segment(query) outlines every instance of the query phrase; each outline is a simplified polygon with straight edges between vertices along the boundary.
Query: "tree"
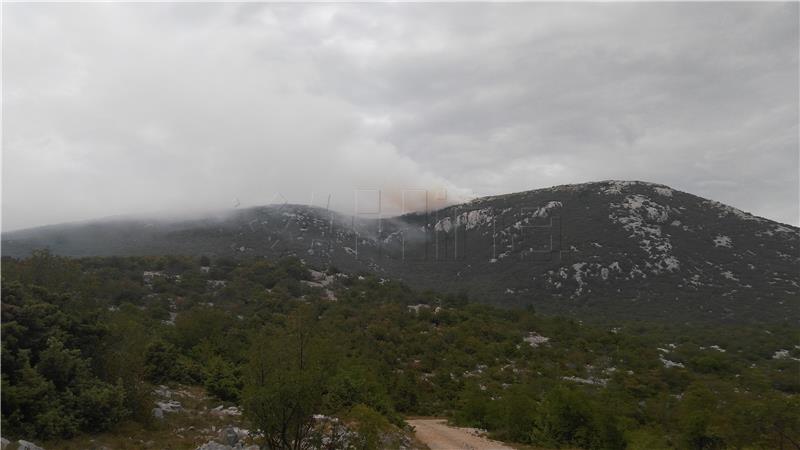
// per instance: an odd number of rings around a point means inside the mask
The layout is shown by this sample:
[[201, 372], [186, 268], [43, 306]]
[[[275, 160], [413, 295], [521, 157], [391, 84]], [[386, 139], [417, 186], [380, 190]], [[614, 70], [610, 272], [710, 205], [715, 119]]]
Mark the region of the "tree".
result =
[[587, 395], [581, 391], [561, 386], [552, 390], [545, 396], [534, 432], [535, 439], [541, 444], [557, 446], [561, 444], [567, 444], [589, 449], [625, 449], [626, 443], [622, 433], [612, 416], [603, 408], [596, 407]]
[[316, 313], [310, 308], [301, 308], [290, 319], [286, 329], [260, 336], [254, 344], [249, 364], [249, 372], [242, 397], [245, 414], [262, 434], [267, 448], [275, 450], [298, 450], [310, 448], [309, 438], [314, 426], [313, 414], [320, 411], [325, 388], [326, 372], [321, 344], [313, 333], [317, 324]]
[[337, 363], [338, 369], [327, 381], [326, 389], [325, 408], [333, 413], [346, 412], [356, 405], [361, 404], [387, 417], [400, 420], [396, 415], [390, 398], [385, 386], [377, 374], [373, 373], [368, 365], [348, 360], [344, 360]]
[[241, 385], [232, 365], [219, 356], [214, 354], [207, 363], [207, 367], [205, 377], [205, 388], [212, 394], [223, 400], [232, 401], [237, 401], [240, 394]]
[[193, 369], [194, 367], [188, 365], [188, 358], [180, 354], [176, 347], [161, 340], [157, 340], [148, 346], [145, 356], [145, 375], [147, 379], [156, 384], [172, 381], [181, 382], [192, 382], [199, 378]]
[[721, 412], [718, 409], [719, 395], [708, 385], [699, 382], [691, 385], [685, 394], [680, 405], [678, 420], [683, 442], [685, 448], [699, 450], [721, 448], [725, 448], [725, 443], [714, 425], [714, 417]]

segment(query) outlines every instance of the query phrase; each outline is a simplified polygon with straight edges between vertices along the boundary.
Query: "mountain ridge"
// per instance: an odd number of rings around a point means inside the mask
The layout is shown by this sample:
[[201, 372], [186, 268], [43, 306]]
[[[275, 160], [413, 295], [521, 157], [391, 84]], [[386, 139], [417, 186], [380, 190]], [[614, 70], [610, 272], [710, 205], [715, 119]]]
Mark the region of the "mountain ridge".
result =
[[660, 314], [680, 320], [695, 320], [699, 317], [715, 320], [797, 319], [800, 291], [800, 228], [759, 217], [730, 206], [659, 184], [639, 181], [609, 180], [560, 186], [480, 198], [435, 210], [388, 217], [350, 216], [313, 206], [282, 204], [234, 210], [229, 215], [167, 222], [127, 220], [17, 231], [3, 234], [3, 255], [21, 257], [40, 247], [68, 256], [170, 254], [251, 257], [296, 256], [318, 267], [333, 266], [352, 271], [369, 271], [422, 288], [442, 288], [449, 291], [466, 290], [472, 297], [507, 306], [533, 305], [545, 311], [590, 316], [598, 313], [631, 318]]

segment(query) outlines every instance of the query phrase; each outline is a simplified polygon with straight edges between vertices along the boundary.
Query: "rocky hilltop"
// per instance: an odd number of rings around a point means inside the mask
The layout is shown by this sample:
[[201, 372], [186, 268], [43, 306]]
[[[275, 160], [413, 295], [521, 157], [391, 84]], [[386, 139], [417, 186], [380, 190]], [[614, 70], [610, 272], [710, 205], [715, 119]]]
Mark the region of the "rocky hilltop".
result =
[[283, 204], [237, 210], [225, 215], [189, 220], [158, 221], [135, 219], [120, 219], [45, 227], [3, 234], [3, 255], [23, 256], [40, 247], [70, 256], [168, 254], [200, 254], [238, 257], [294, 255], [320, 267], [333, 266], [351, 271], [371, 271], [387, 278], [401, 279], [414, 286], [466, 292], [471, 298], [511, 307], [531, 305], [544, 311], [575, 314], [582, 317], [653, 318], [687, 321], [709, 320], [746, 321], [785, 319], [796, 321], [800, 315], [800, 229], [659, 184], [634, 181], [606, 181], [562, 186], [484, 198], [438, 210], [385, 218], [377, 214], [349, 216], [315, 207]]

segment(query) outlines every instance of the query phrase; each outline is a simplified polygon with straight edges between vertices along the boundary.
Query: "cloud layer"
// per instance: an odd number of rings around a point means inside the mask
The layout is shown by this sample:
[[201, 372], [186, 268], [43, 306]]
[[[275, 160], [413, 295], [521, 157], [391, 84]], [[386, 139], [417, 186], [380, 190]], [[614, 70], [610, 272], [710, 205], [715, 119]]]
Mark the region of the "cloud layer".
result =
[[3, 33], [3, 228], [11, 229], [115, 214], [216, 209], [281, 201], [322, 204], [352, 211], [355, 189], [383, 189], [388, 211], [402, 189], [447, 190], [449, 201], [560, 184], [605, 179], [637, 179], [663, 183], [784, 222], [798, 224], [798, 3], [683, 4], [456, 4], [300, 5], [162, 4], [4, 5]]

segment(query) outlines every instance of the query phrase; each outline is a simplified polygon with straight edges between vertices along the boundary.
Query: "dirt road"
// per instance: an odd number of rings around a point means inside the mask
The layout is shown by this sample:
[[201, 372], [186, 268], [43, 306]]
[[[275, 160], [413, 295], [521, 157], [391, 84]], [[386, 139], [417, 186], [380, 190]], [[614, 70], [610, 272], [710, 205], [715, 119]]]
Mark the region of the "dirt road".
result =
[[406, 421], [415, 428], [416, 439], [425, 444], [432, 450], [514, 450], [513, 448], [499, 442], [493, 441], [476, 435], [475, 430], [468, 428], [460, 428], [448, 426], [444, 419], [413, 419]]

